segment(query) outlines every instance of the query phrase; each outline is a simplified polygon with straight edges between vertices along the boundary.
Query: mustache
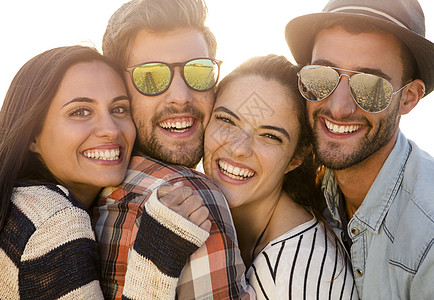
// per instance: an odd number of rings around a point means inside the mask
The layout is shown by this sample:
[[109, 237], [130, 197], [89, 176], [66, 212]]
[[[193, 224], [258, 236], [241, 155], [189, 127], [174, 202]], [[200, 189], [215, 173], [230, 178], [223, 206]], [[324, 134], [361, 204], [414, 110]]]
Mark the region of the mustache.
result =
[[372, 127], [372, 123], [364, 116], [354, 116], [354, 114], [351, 115], [343, 118], [337, 119], [337, 118], [333, 116], [331, 112], [325, 108], [322, 107], [315, 110], [312, 115], [314, 120], [317, 120], [319, 115], [321, 115], [335, 121], [342, 122], [357, 122], [364, 123], [371, 127]]
[[152, 124], [156, 124], [162, 120], [166, 119], [170, 117], [175, 114], [188, 114], [192, 116], [194, 118], [200, 120], [200, 121], [204, 119], [204, 113], [195, 107], [193, 106], [188, 106], [181, 109], [179, 109], [175, 107], [168, 107], [161, 111], [156, 113], [151, 119], [152, 123]]

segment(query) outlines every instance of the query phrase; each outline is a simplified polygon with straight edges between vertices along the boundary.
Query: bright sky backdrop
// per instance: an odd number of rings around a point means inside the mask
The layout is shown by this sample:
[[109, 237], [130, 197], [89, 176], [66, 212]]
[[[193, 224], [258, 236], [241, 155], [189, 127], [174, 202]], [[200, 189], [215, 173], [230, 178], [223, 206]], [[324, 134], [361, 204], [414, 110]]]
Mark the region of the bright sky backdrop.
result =
[[[12, 78], [23, 64], [35, 55], [54, 47], [77, 44], [93, 45], [101, 50], [101, 41], [108, 19], [117, 8], [126, 1], [120, 0], [77, 0], [73, 1], [57, 0], [31, 0], [11, 1], [1, 0], [0, 5], [0, 35], [2, 40], [0, 50], [0, 103], [2, 102]], [[206, 0], [209, 10], [208, 25], [217, 37], [218, 45], [217, 58], [223, 60], [222, 75], [226, 75], [240, 63], [253, 56], [273, 53], [287, 56], [289, 60], [294, 61], [284, 39], [284, 29], [288, 21], [297, 16], [321, 11], [328, 0], [260, 0]], [[429, 129], [434, 111], [434, 92], [421, 101], [416, 108], [401, 120], [401, 129], [408, 137], [416, 142], [420, 147], [434, 156], [434, 136]], [[419, 0], [425, 13], [427, 38], [434, 42], [434, 2], [430, 0]]]

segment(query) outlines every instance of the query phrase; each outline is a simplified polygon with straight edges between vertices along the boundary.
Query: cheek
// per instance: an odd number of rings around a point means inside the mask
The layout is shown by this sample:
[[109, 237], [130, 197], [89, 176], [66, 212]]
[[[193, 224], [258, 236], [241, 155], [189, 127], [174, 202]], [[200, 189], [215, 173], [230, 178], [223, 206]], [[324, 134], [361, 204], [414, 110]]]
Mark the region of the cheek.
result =
[[[313, 124], [313, 115], [315, 111], [321, 103], [322, 102], [315, 102], [307, 101], [306, 104], [306, 108], [308, 119], [311, 124]], [[325, 101], [327, 100], [323, 100], [323, 102]]]
[[77, 155], [78, 149], [80, 143], [77, 137], [79, 135], [77, 131], [70, 129], [66, 131], [58, 128], [54, 130], [50, 128], [49, 130], [45, 130], [41, 135], [38, 141], [40, 144], [39, 154], [44, 162], [51, 171], [61, 166], [68, 165], [68, 162], [74, 160]]
[[205, 127], [208, 123], [209, 123], [211, 114], [214, 104], [214, 97], [212, 92], [207, 92], [205, 95], [200, 98], [199, 97], [200, 101], [198, 101], [200, 109], [204, 115], [204, 118], [203, 123]]
[[219, 137], [219, 134], [218, 129], [214, 124], [210, 123], [206, 129], [205, 132], [204, 146], [205, 152], [205, 158], [208, 159], [215, 151], [219, 144], [221, 144]]
[[131, 118], [123, 118], [125, 119], [121, 119], [117, 122], [118, 126], [122, 132], [122, 133], [125, 138], [127, 143], [130, 145], [134, 143], [136, 135], [136, 130], [133, 122]]
[[293, 156], [294, 150], [286, 147], [285, 148], [277, 149], [270, 148], [266, 149], [257, 149], [257, 153], [261, 153], [261, 160], [264, 170], [268, 170], [267, 173], [272, 174], [277, 178], [283, 177], [286, 172], [286, 170], [290, 163]]
[[146, 99], [141, 99], [136, 97], [132, 102], [131, 111], [132, 117], [135, 121], [137, 124], [151, 122], [151, 117], [153, 113], [155, 113], [156, 108], [154, 108], [149, 100], [147, 103]]

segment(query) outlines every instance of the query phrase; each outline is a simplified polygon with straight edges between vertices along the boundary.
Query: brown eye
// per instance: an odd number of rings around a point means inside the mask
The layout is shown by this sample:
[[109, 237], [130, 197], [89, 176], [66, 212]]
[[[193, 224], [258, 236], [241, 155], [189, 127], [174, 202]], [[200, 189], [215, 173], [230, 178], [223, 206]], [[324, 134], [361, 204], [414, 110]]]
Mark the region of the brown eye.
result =
[[89, 115], [93, 112], [88, 108], [84, 107], [80, 107], [75, 109], [68, 114], [71, 117], [84, 117]]

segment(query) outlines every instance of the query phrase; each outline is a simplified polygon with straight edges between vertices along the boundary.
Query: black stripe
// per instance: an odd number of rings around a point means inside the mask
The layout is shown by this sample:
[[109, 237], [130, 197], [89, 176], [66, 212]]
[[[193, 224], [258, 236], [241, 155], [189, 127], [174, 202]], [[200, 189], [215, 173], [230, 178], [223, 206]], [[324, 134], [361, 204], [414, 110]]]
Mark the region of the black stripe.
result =
[[36, 229], [34, 225], [18, 208], [14, 203], [11, 203], [9, 209], [6, 221], [0, 235], [0, 247], [4, 250], [7, 255], [14, 263], [18, 268], [20, 263], [22, 254], [26, 246], [27, 242]]
[[297, 260], [298, 255], [303, 237], [303, 235], [301, 235], [298, 242], [295, 254], [293, 260], [290, 274], [289, 285], [289, 290], [288, 299], [292, 299], [292, 288], [294, 272]]
[[259, 285], [264, 297], [268, 300], [270, 298], [267, 295], [265, 290], [260, 279], [255, 266], [256, 265], [252, 264], [253, 270], [254, 268], [254, 273]]
[[308, 262], [306, 267], [304, 283], [303, 294], [303, 299], [306, 299], [307, 295], [306, 296], [307, 290], [307, 283], [311, 261], [314, 251], [315, 247], [316, 237], [318, 229], [319, 228], [315, 228], [311, 249], [309, 256]]
[[318, 300], [320, 299], [319, 295], [320, 291], [321, 281], [322, 276], [325, 263], [325, 261], [327, 254], [328, 250], [327, 246], [327, 236], [326, 234], [324, 241], [325, 239], [324, 249], [324, 253], [320, 268], [320, 271], [317, 284], [317, 298]]
[[41, 257], [28, 261], [23, 262], [19, 274], [19, 283], [21, 299], [51, 299], [58, 298], [94, 280], [98, 280], [98, 261], [97, 246], [95, 241], [83, 238], [71, 241], [54, 249], [50, 252]]
[[331, 299], [332, 292], [335, 279], [337, 267], [338, 259], [339, 255], [338, 251], [338, 247], [336, 247], [335, 250], [335, 262], [334, 267], [331, 278], [329, 289], [329, 299]]
[[271, 266], [271, 261], [268, 255], [265, 251], [261, 253], [264, 255], [264, 256], [266, 260], [267, 264], [268, 267], [273, 279], [273, 282], [276, 283], [275, 278], [276, 280], [277, 271], [279, 264], [281, 256], [285, 246], [285, 242], [283, 242], [280, 248], [275, 264], [274, 269], [272, 265]]
[[353, 297], [353, 296], [355, 289], [356, 285], [355, 287], [355, 281], [353, 281], [353, 283], [351, 293], [351, 298], [350, 299], [354, 298]]
[[279, 241], [272, 243], [271, 246], [273, 246], [278, 243], [280, 243], [287, 240], [294, 238], [301, 235], [306, 232], [315, 227], [318, 223], [318, 221], [316, 222], [311, 226], [303, 230], [302, 231], [295, 234], [294, 235]]
[[[344, 292], [346, 284], [348, 269], [348, 265], [346, 257], [345, 256], [343, 257], [344, 261], [344, 278], [341, 291], [340, 295], [340, 299], [344, 298], [343, 297]], [[336, 245], [337, 247], [339, 246], [337, 245]]]
[[133, 248], [142, 256], [150, 260], [156, 265], [159, 270], [168, 276], [175, 278], [179, 277], [182, 269], [186, 263], [189, 256], [195, 252], [198, 248], [196, 245], [182, 238], [164, 226], [147, 214], [146, 210], [144, 210], [141, 217], [141, 222]]

